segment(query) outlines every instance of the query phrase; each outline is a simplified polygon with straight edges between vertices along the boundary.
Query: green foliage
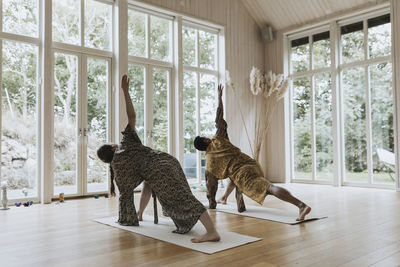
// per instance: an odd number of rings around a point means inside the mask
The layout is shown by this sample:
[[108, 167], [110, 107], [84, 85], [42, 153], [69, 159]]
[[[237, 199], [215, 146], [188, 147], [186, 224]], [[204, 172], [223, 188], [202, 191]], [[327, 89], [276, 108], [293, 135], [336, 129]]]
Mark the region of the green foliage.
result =
[[53, 41], [62, 42], [71, 44], [80, 45], [80, 7], [80, 0], [65, 0], [61, 1], [57, 0], [52, 0], [52, 7], [53, 11], [52, 15], [53, 31], [52, 33], [53, 37]]
[[196, 64], [196, 51], [195, 47], [196, 43], [196, 30], [183, 26], [182, 29], [182, 48], [183, 46], [182, 53], [183, 63], [184, 65], [195, 66]]
[[39, 1], [35, 0], [3, 0], [2, 3], [3, 27], [2, 30], [9, 33], [25, 35], [33, 37], [38, 37], [38, 5]]
[[128, 76], [130, 79], [130, 95], [135, 109], [136, 115], [136, 130], [139, 136], [144, 144], [144, 103], [145, 105], [144, 88], [145, 72], [144, 67], [140, 66], [133, 65], [129, 65], [128, 70]]
[[166, 61], [171, 61], [169, 50], [171, 23], [169, 20], [152, 16], [151, 15], [150, 20], [151, 39], [150, 37], [151, 56], [150, 57], [154, 59]]
[[146, 15], [142, 13], [131, 10], [128, 10], [128, 50], [129, 55], [144, 57], [146, 56], [146, 31], [145, 27]]
[[111, 50], [111, 44], [112, 22], [112, 6], [107, 4], [102, 3], [92, 0], [85, 0], [85, 46], [89, 47], [106, 50]]
[[153, 68], [153, 147], [158, 150], [168, 152], [168, 94], [168, 77], [169, 73], [165, 70]]
[[196, 81], [196, 74], [193, 72], [184, 72], [183, 75], [183, 127], [184, 149], [184, 153], [195, 153], [196, 151], [193, 144], [194, 139], [196, 136], [196, 89], [195, 85]]

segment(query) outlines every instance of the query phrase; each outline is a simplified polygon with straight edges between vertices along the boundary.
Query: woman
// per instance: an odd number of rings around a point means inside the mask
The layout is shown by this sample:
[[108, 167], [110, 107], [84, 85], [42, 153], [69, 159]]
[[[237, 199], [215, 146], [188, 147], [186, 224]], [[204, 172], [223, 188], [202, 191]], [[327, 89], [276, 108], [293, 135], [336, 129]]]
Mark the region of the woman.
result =
[[[230, 142], [227, 131], [227, 124], [223, 117], [223, 102], [222, 100], [223, 86], [219, 84], [218, 91], [218, 108], [215, 122], [217, 130], [215, 135], [212, 139], [204, 137], [197, 136], [194, 141], [194, 145], [196, 149], [206, 152], [206, 169], [205, 173], [207, 188], [207, 195], [211, 209], [215, 209], [217, 204], [215, 197], [218, 185], [218, 179], [230, 178], [231, 183], [229, 185], [222, 200], [228, 196], [235, 186], [242, 192], [250, 198], [262, 205], [267, 194], [273, 195], [282, 200], [291, 203], [299, 208], [299, 217], [295, 220], [300, 221], [304, 220], [306, 215], [311, 212], [311, 207], [293, 196], [290, 192], [283, 188], [271, 184], [265, 177], [260, 165], [253, 159], [244, 153]], [[238, 211], [241, 212], [245, 210], [243, 198], [237, 198], [238, 204]]]
[[[135, 130], [136, 114], [129, 93], [129, 80], [127, 75], [123, 75], [121, 86], [125, 98], [126, 106], [126, 110], [129, 122], [125, 129], [122, 133], [123, 137], [120, 145], [114, 144], [106, 144], [99, 148], [97, 152], [99, 158], [106, 163], [110, 163], [111, 179], [111, 195], [115, 195], [114, 182], [113, 184], [114, 177], [120, 193], [119, 204], [119, 217], [118, 222], [123, 225], [133, 225], [138, 226], [144, 209], [150, 199], [151, 189], [155, 192], [163, 209], [170, 217], [177, 228], [172, 232], [183, 234], [189, 232], [199, 219], [207, 230], [206, 234], [198, 238], [193, 238], [191, 241], [195, 243], [210, 241], [219, 241], [220, 237], [215, 228], [208, 213], [203, 205], [194, 196], [191, 191], [179, 162], [172, 155], [143, 146]], [[137, 215], [134, 204], [133, 193], [134, 189], [143, 181], [145, 181], [142, 193], [140, 209]]]

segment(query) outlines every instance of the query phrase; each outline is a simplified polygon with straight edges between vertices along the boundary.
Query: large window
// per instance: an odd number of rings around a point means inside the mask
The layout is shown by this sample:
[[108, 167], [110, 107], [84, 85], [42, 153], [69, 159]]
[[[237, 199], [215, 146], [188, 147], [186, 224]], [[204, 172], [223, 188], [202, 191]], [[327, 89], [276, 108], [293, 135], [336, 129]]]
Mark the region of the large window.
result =
[[183, 140], [183, 151], [175, 151], [176, 156], [183, 152], [183, 161], [184, 171], [188, 179], [192, 182], [199, 182], [204, 179], [205, 155], [194, 148], [193, 141], [196, 135], [212, 136], [215, 131], [214, 121], [216, 109], [216, 89], [219, 81], [218, 60], [218, 30], [201, 26], [191, 22], [183, 21], [182, 26], [182, 54], [182, 62], [174, 62], [173, 53], [175, 44], [173, 40], [173, 17], [142, 9], [132, 6], [128, 12], [128, 32], [129, 74], [133, 89], [131, 95], [136, 108], [138, 118], [136, 128], [143, 143], [156, 149], [172, 153], [171, 148], [174, 142], [182, 142], [172, 135], [172, 111], [171, 100], [176, 102], [177, 96], [172, 100], [172, 73], [175, 64], [183, 64], [182, 84], [182, 104], [183, 129], [178, 129], [182, 132]]
[[173, 68], [172, 59], [172, 42], [173, 38], [172, 31], [172, 24], [173, 18], [161, 14], [147, 13], [146, 11], [138, 10], [133, 7], [128, 10], [128, 30], [129, 76], [131, 80], [131, 85], [134, 91], [131, 91], [131, 96], [135, 106], [137, 114], [137, 123], [136, 128], [141, 139], [144, 144], [158, 150], [171, 153], [171, 149], [173, 138], [171, 135], [172, 123], [171, 116], [172, 72]]
[[[345, 184], [384, 185], [394, 185], [393, 95], [391, 79], [392, 75], [391, 62], [391, 27], [389, 14], [373, 15], [348, 23], [338, 21], [339, 40], [335, 41], [336, 36], [331, 36], [329, 30], [317, 32], [303, 37], [292, 38], [290, 42], [290, 71], [293, 81], [292, 94], [292, 138], [293, 180], [318, 182], [327, 181], [332, 182], [340, 177], [333, 177], [334, 154], [337, 154], [337, 166], [343, 166], [337, 173], [342, 177], [341, 182]], [[338, 70], [331, 64], [331, 56], [339, 55]], [[333, 116], [333, 105], [340, 111], [338, 116]], [[332, 137], [340, 137], [335, 147]], [[339, 82], [331, 83], [337, 77]], [[330, 43], [338, 43], [337, 47]], [[334, 97], [339, 96], [336, 101]]]
[[[216, 89], [220, 79], [220, 59], [219, 40], [222, 27], [196, 21], [176, 13], [148, 8], [146, 4], [126, 1], [127, 9], [114, 9], [114, 0], [0, 0], [0, 54], [1, 65], [0, 132], [1, 137], [0, 154], [0, 182], [8, 185], [8, 198], [14, 202], [20, 199], [38, 200], [41, 195], [46, 202], [62, 193], [68, 196], [80, 196], [107, 192], [109, 187], [109, 167], [98, 159], [96, 151], [103, 143], [117, 140], [118, 129], [112, 129], [123, 116], [119, 116], [115, 84], [126, 68], [131, 81], [130, 92], [137, 114], [136, 130], [143, 143], [158, 150], [170, 153], [181, 160], [188, 178], [198, 183], [204, 175], [204, 155], [194, 149], [193, 140], [196, 135], [212, 136], [215, 131], [213, 122], [216, 110]], [[121, 36], [114, 32], [114, 21], [126, 23], [128, 36]], [[115, 44], [119, 49], [114, 52]], [[117, 41], [112, 37], [121, 37]]]
[[330, 35], [329, 31], [322, 31], [322, 32], [293, 40], [291, 42], [291, 70], [293, 78], [293, 133], [294, 147], [293, 151], [294, 165], [294, 178], [299, 180], [322, 181], [333, 181], [333, 158], [332, 129], [332, 109], [330, 59], [331, 54], [330, 47]]
[[394, 184], [394, 166], [387, 162], [391, 154], [394, 160], [393, 111], [393, 104], [391, 58], [391, 35], [390, 14], [365, 19], [355, 23], [341, 25], [340, 29], [341, 37], [340, 43], [341, 51], [341, 80], [343, 96], [344, 158], [344, 181], [348, 183], [381, 184]]
[[129, 55], [139, 57], [169, 62], [172, 61], [172, 18], [162, 17], [133, 9], [128, 9], [128, 45]]
[[[53, 13], [52, 20], [54, 56], [54, 72], [53, 76], [54, 92], [54, 191], [54, 195], [61, 193], [68, 195], [82, 195], [97, 192], [104, 192], [108, 191], [107, 166], [98, 160], [96, 153], [98, 147], [109, 140], [109, 114], [111, 79], [111, 60], [112, 12], [112, 5], [103, 1], [87, 0], [71, 0], [63, 1], [53, 0]], [[86, 51], [90, 47], [90, 54]]]
[[183, 53], [183, 63], [184, 67], [183, 78], [183, 128], [184, 170], [188, 180], [195, 181], [199, 181], [204, 179], [205, 165], [205, 153], [196, 150], [193, 144], [194, 138], [198, 135], [205, 136], [211, 138], [215, 132], [215, 118], [217, 103], [217, 97], [216, 90], [219, 79], [217, 68], [218, 50], [218, 32], [212, 30], [208, 31], [202, 29], [198, 29], [190, 25], [185, 25], [182, 27]]
[[39, 102], [38, 95], [39, 45], [39, 4], [37, 0], [2, 0], [2, 26], [1, 33], [5, 33], [8, 38], [0, 40], [1, 52], [1, 64], [2, 68], [1, 77], [1, 174], [0, 181], [8, 185], [8, 199], [18, 199], [26, 197], [34, 199], [38, 197], [38, 123], [38, 119], [40, 115], [38, 106]]

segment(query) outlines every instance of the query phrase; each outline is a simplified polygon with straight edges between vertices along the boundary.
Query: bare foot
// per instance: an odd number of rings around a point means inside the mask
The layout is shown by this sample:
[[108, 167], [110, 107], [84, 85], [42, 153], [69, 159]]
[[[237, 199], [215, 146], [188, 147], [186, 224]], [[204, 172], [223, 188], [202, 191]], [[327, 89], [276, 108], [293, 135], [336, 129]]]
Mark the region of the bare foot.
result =
[[304, 206], [300, 208], [299, 209], [299, 217], [295, 220], [300, 221], [304, 220], [306, 215], [310, 213], [311, 209], [312, 208], [304, 204]]
[[138, 210], [137, 214], [138, 218], [139, 221], [143, 221], [143, 217], [142, 216], [143, 212], [139, 212]]
[[223, 196], [223, 197], [220, 198], [217, 202], [217, 203], [224, 204], [224, 205], [227, 204], [227, 198]]
[[207, 233], [204, 235], [198, 238], [193, 238], [190, 240], [194, 243], [211, 242], [216, 242], [220, 241], [220, 237], [218, 233], [216, 231], [212, 233]]

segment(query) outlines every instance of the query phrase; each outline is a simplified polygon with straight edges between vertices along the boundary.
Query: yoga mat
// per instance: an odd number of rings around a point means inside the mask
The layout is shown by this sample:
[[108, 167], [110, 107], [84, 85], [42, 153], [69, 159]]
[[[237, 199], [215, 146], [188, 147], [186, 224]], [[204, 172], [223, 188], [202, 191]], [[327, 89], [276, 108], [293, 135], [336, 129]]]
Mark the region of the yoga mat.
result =
[[114, 216], [112, 217], [108, 217], [96, 219], [94, 221], [107, 225], [132, 232], [183, 247], [202, 252], [207, 254], [211, 254], [257, 241], [261, 240], [261, 238], [252, 237], [231, 232], [221, 231], [217, 229], [222, 239], [218, 242], [193, 243], [189, 240], [194, 237], [198, 237], [204, 234], [205, 230], [201, 222], [198, 222], [190, 232], [186, 234], [176, 234], [171, 232], [176, 229], [176, 228], [171, 219], [168, 219], [159, 217], [159, 224], [154, 224], [152, 216], [144, 216], [143, 221], [139, 222], [139, 226], [123, 226], [117, 223], [118, 217]]
[[[241, 213], [237, 212], [237, 204], [229, 203], [224, 205], [218, 203], [217, 207], [214, 211], [229, 213], [244, 216], [252, 217], [267, 220], [283, 223], [289, 224], [293, 225], [305, 222], [327, 218], [327, 216], [316, 216], [312, 211], [307, 215], [305, 220], [301, 221], [295, 221], [298, 216], [298, 210], [289, 210], [277, 209], [269, 208], [261, 206], [250, 206], [246, 205], [246, 211]], [[208, 201], [202, 204], [208, 208]], [[213, 208], [208, 210], [213, 211]]]

